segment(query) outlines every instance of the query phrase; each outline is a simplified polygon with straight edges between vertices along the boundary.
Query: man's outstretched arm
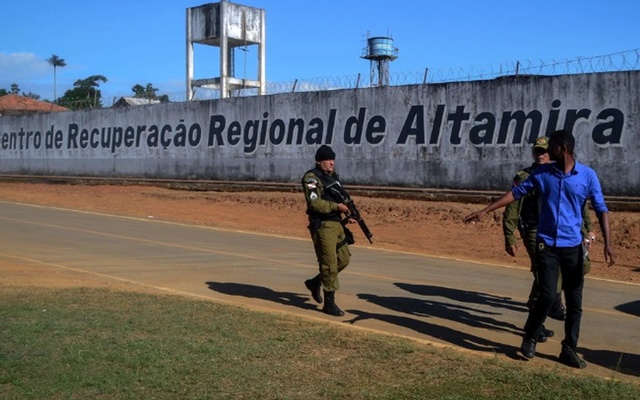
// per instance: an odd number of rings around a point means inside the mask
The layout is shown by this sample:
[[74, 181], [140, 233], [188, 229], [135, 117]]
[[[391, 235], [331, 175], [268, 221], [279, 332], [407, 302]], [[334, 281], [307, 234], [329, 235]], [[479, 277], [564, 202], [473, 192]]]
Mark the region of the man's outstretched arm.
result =
[[480, 220], [485, 214], [492, 211], [506, 206], [511, 203], [515, 201], [515, 197], [514, 197], [512, 192], [510, 190], [504, 194], [497, 200], [493, 202], [489, 205], [483, 209], [477, 212], [473, 213], [469, 215], [464, 218], [464, 222], [468, 223]]

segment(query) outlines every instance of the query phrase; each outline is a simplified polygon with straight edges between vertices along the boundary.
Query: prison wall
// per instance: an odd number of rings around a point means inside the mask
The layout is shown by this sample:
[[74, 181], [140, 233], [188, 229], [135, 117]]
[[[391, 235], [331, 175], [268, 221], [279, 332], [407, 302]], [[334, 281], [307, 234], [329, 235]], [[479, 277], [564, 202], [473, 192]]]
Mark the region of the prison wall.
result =
[[330, 144], [337, 154], [336, 165], [343, 181], [365, 185], [481, 190], [503, 190], [508, 188], [515, 172], [531, 163], [531, 146], [537, 136], [546, 136], [556, 129], [570, 129], [576, 137], [576, 158], [594, 168], [600, 177], [605, 194], [640, 196], [640, 71], [553, 76], [510, 76], [493, 80], [306, 92], [117, 108], [0, 117], [0, 174], [114, 177], [242, 181], [297, 182], [305, 171], [313, 167], [315, 150], [322, 144]]

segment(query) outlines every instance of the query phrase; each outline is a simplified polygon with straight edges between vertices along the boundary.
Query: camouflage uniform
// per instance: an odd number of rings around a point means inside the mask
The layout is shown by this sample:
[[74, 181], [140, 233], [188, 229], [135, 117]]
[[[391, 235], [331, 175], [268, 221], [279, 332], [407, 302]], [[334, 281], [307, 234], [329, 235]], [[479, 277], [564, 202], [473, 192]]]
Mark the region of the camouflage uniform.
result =
[[326, 184], [335, 184], [339, 185], [338, 176], [335, 172], [329, 176], [319, 169], [312, 169], [303, 175], [302, 184], [307, 206], [307, 213], [309, 217], [309, 228], [319, 266], [323, 290], [333, 292], [339, 289], [338, 273], [348, 266], [350, 257], [345, 229], [341, 223], [342, 217], [337, 205], [342, 201], [331, 191], [325, 190]]
[[[347, 244], [353, 244], [353, 235], [343, 224], [349, 221], [343, 218], [340, 209], [346, 213], [347, 207], [343, 201], [345, 193], [340, 184], [338, 175], [333, 168], [333, 161], [336, 155], [329, 146], [323, 145], [315, 152], [316, 168], [310, 170], [305, 173], [301, 182], [305, 197], [309, 222], [308, 228], [310, 232], [319, 266], [319, 274], [312, 278], [305, 281], [305, 285], [316, 302], [323, 303], [322, 312], [335, 316], [343, 316], [344, 312], [335, 304], [335, 293], [340, 287], [338, 274], [348, 266], [351, 255]], [[321, 293], [324, 292], [324, 302]]]

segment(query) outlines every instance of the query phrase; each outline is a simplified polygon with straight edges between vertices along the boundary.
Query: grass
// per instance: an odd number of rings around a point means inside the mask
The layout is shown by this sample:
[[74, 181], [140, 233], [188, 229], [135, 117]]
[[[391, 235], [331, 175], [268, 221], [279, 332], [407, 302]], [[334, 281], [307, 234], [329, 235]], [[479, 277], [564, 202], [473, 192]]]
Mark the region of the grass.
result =
[[47, 289], [1, 286], [0, 294], [0, 399], [385, 399], [640, 399], [640, 387], [628, 383], [594, 377], [563, 374], [555, 369], [543, 370], [496, 357], [475, 357], [452, 350], [438, 349], [404, 339], [340, 328], [335, 326], [174, 296], [111, 291], [106, 289]]

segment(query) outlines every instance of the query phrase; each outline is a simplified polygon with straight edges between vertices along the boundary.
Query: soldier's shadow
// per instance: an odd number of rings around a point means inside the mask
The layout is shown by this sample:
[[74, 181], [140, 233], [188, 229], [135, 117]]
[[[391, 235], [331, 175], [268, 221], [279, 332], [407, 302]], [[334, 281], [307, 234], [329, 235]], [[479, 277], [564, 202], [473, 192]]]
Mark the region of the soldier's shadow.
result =
[[355, 323], [362, 320], [373, 319], [398, 326], [402, 326], [413, 330], [421, 334], [435, 338], [459, 347], [471, 350], [503, 354], [513, 359], [523, 359], [517, 354], [518, 348], [507, 344], [501, 343], [473, 335], [469, 333], [444, 326], [425, 321], [403, 316], [377, 313], [366, 312], [361, 310], [345, 310], [356, 317], [344, 322]]
[[311, 310], [316, 310], [317, 306], [309, 302], [308, 296], [290, 292], [278, 292], [266, 287], [229, 282], [205, 282], [209, 289], [221, 293], [234, 296], [240, 296], [270, 301], [288, 306]]
[[423, 296], [433, 296], [442, 297], [467, 304], [474, 304], [485, 305], [497, 308], [502, 308], [514, 311], [523, 312], [528, 312], [527, 305], [521, 302], [515, 301], [508, 297], [497, 296], [490, 294], [443, 287], [428, 285], [419, 285], [404, 283], [395, 283], [395, 286], [406, 291]]
[[578, 353], [582, 353], [584, 359], [588, 362], [599, 365], [610, 370], [627, 375], [640, 376], [640, 355], [637, 354], [618, 352], [607, 350], [595, 350], [579, 347], [578, 349]]
[[619, 311], [636, 316], [640, 316], [640, 300], [636, 300], [628, 303], [621, 304], [615, 307], [614, 308]]
[[[427, 319], [447, 320], [473, 328], [494, 331], [500, 331], [519, 336], [523, 334], [521, 328], [500, 318], [504, 309], [520, 312], [527, 312], [526, 306], [520, 302], [504, 297], [483, 293], [426, 285], [419, 285], [404, 283], [394, 283], [397, 287], [414, 294], [421, 296], [421, 298], [398, 296], [381, 296], [370, 294], [358, 294], [358, 298], [395, 312], [392, 314], [374, 313], [356, 310], [348, 310], [357, 316], [349, 322], [353, 323], [366, 319], [375, 319], [411, 329], [417, 332], [466, 349], [480, 351], [500, 353], [515, 359], [522, 359], [517, 352], [519, 348], [468, 333], [466, 329], [457, 329], [445, 323], [434, 323]], [[441, 297], [453, 301], [439, 301], [434, 297]], [[491, 309], [477, 307], [473, 305], [489, 306]]]

